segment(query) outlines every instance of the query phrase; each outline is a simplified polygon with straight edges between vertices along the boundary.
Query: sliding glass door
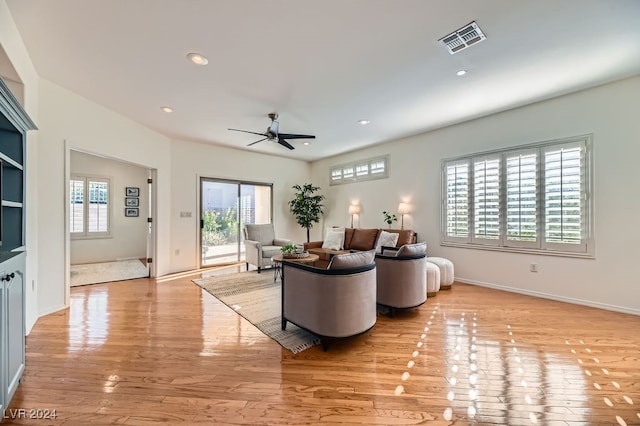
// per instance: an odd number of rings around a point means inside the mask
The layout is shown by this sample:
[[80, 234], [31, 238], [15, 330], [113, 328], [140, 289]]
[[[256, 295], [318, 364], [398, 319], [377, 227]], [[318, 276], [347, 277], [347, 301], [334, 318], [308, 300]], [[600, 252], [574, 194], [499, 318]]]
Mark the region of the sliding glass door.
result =
[[271, 223], [272, 217], [272, 184], [205, 178], [201, 178], [200, 185], [200, 215], [201, 267], [239, 262], [244, 261], [243, 227], [244, 223], [255, 224]]

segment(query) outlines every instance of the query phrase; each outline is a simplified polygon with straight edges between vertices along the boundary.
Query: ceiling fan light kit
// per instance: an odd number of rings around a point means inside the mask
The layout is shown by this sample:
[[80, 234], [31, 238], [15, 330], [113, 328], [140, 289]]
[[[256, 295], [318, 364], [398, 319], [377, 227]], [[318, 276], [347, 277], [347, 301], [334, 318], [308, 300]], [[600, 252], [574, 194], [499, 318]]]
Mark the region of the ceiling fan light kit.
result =
[[[278, 114], [274, 112], [267, 115], [271, 119], [271, 123], [267, 128], [265, 133], [261, 133], [238, 129], [229, 128], [228, 130], [235, 131], [264, 136], [263, 138], [247, 145], [247, 146], [251, 146], [265, 140], [274, 141], [290, 150], [296, 149], [288, 142], [284, 139], [315, 139], [315, 135], [289, 134], [279, 133], [279, 123], [276, 119], [278, 118]], [[304, 145], [308, 145], [307, 141]]]

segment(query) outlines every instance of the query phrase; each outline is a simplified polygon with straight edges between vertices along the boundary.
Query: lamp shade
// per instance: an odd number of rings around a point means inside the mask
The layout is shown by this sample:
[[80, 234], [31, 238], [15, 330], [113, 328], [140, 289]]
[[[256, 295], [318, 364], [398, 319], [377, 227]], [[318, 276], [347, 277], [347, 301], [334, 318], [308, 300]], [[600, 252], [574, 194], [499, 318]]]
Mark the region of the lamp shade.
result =
[[399, 202], [398, 213], [401, 214], [406, 214], [410, 213], [411, 207], [409, 203], [401, 202], [400, 204]]
[[353, 205], [353, 204], [349, 206], [348, 214], [352, 215], [355, 214], [359, 214], [360, 212], [360, 205]]

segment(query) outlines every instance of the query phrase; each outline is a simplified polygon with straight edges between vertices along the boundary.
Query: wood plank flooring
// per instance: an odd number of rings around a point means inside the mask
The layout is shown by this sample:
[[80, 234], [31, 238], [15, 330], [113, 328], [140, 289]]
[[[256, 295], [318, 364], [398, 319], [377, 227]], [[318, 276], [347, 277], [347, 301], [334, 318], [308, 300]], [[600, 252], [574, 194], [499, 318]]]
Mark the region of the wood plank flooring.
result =
[[[431, 424], [560, 425], [640, 425], [640, 317], [513, 294], [457, 283], [448, 291], [442, 291], [418, 309], [396, 313], [395, 318], [380, 316], [374, 328], [361, 336], [334, 342], [326, 353], [318, 345], [294, 356], [190, 280], [200, 275], [159, 282], [149, 278], [71, 288], [71, 308], [40, 318], [27, 339], [27, 364], [24, 379], [5, 414], [4, 424], [39, 425], [82, 425], [105, 424], [131, 425], [168, 424], [262, 425], [364, 424], [369, 425]], [[55, 409], [56, 419], [34, 419], [29, 416], [41, 416]]]

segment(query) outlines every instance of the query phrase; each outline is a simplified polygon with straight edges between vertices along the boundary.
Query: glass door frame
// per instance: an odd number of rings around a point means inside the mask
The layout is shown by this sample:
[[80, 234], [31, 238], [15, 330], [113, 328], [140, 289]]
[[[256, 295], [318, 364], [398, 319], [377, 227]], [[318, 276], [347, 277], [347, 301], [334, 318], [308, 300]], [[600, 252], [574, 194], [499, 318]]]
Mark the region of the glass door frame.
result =
[[[269, 213], [270, 223], [273, 223], [273, 213], [274, 209], [273, 202], [273, 183], [230, 179], [226, 178], [219, 178], [204, 176], [199, 176], [199, 199], [197, 229], [198, 259], [198, 267], [202, 268], [240, 263], [244, 261], [242, 246], [244, 239], [243, 227], [244, 223], [241, 219], [242, 201], [242, 185], [269, 187]], [[204, 264], [203, 253], [203, 228], [204, 223], [203, 210], [204, 196], [203, 192], [205, 182], [219, 183], [224, 184], [233, 184], [237, 186], [236, 198], [238, 207], [236, 212], [237, 226], [237, 237], [236, 249], [237, 260], [230, 262], [223, 262], [216, 264]]]

